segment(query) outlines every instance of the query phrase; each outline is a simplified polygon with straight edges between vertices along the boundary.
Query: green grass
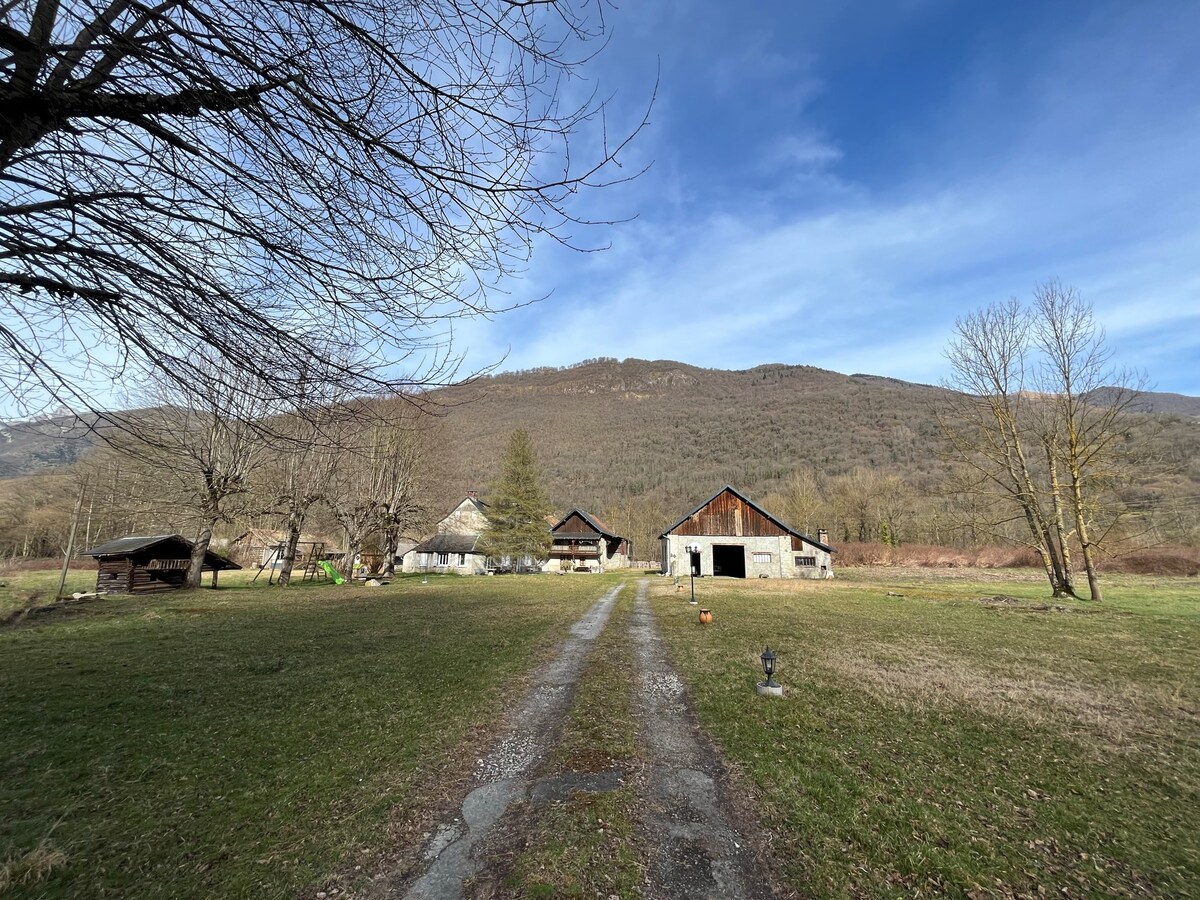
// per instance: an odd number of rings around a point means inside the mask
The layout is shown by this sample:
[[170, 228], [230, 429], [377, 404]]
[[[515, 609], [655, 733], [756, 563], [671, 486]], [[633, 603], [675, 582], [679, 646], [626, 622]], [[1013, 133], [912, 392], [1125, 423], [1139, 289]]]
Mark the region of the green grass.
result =
[[[60, 574], [60, 569], [19, 572], [11, 572], [0, 569], [0, 621], [11, 613], [29, 606], [42, 606], [53, 602]], [[69, 571], [64, 586], [64, 593], [68, 595], [74, 592], [86, 592], [94, 590], [96, 581], [96, 565], [89, 561], [85, 563], [75, 563]]]
[[[794, 891], [819, 897], [952, 895], [1161, 896], [1200, 896], [1200, 596], [1195, 579], [1108, 577], [1106, 603], [1051, 603], [1036, 577], [912, 575], [877, 570], [844, 573], [836, 582], [760, 583], [704, 579], [696, 585], [701, 605], [714, 609], [715, 624], [701, 628], [682, 596], [661, 588], [653, 601], [666, 639], [692, 691], [698, 713], [731, 760], [751, 779], [772, 838], [782, 877]], [[758, 657], [767, 643], [778, 652], [786, 697], [780, 701], [756, 697], [752, 685], [762, 677]], [[978, 602], [999, 593], [1018, 600], [994, 605]]]
[[636, 836], [638, 795], [634, 776], [641, 768], [631, 690], [637, 675], [626, 627], [636, 592], [631, 584], [624, 589], [583, 675], [560, 739], [539, 775], [598, 772], [619, 769], [624, 772], [625, 785], [606, 793], [575, 792], [565, 800], [537, 809], [526, 807], [516, 811], [514, 830], [522, 835], [523, 845], [512, 862], [504, 886], [511, 896], [534, 898], [638, 897], [646, 863]]
[[308, 586], [285, 590], [243, 584], [224, 589], [98, 601], [0, 630], [0, 873], [15, 897], [288, 897], [344, 868], [354, 854], [383, 847], [389, 820], [401, 820], [422, 804], [419, 787], [460, 756], [460, 745], [494, 719], [535, 662], [549, 650], [612, 579], [534, 577], [401, 579], [385, 588]]

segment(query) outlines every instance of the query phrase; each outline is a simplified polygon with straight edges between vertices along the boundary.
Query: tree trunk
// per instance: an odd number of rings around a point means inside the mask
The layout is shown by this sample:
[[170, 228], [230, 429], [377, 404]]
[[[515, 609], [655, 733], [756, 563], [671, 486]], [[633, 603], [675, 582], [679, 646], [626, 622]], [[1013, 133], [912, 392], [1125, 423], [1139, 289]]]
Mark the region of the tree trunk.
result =
[[342, 573], [347, 580], [353, 580], [356, 560], [362, 545], [362, 537], [361, 530], [357, 527], [349, 527], [344, 525], [346, 536], [346, 552], [343, 560]]
[[1063, 510], [1062, 491], [1057, 469], [1057, 461], [1051, 444], [1046, 444], [1046, 453], [1053, 509], [1053, 522], [1061, 558], [1065, 589], [1070, 596], [1075, 596], [1073, 572], [1070, 555], [1069, 536], [1065, 528]]
[[215, 515], [204, 520], [196, 539], [192, 550], [191, 561], [185, 585], [190, 588], [200, 588], [205, 559], [213, 534], [217, 518]]
[[278, 580], [279, 586], [287, 586], [290, 582], [297, 553], [297, 547], [300, 537], [304, 519], [304, 513], [293, 510], [289, 516], [288, 525], [288, 534], [282, 557]]
[[400, 527], [395, 525], [389, 525], [384, 531], [384, 559], [381, 574], [390, 577], [395, 575], [395, 561], [400, 539]]
[[1071, 477], [1074, 512], [1077, 532], [1080, 542], [1089, 585], [1090, 599], [1097, 602], [1102, 601], [1102, 591], [1095, 563], [1093, 549], [1090, 539], [1083, 499], [1081, 481], [1081, 473], [1072, 465]]

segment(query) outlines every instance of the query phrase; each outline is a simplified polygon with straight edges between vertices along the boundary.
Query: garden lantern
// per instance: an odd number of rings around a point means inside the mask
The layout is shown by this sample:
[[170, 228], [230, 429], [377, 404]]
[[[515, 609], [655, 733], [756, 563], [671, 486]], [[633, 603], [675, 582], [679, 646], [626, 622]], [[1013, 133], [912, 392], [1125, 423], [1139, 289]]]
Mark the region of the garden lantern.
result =
[[775, 653], [767, 646], [760, 658], [761, 659], [764, 673], [767, 677], [767, 684], [774, 685], [773, 677], [777, 658]]
[[760, 656], [761, 661], [766, 680], [757, 683], [757, 692], [761, 695], [783, 697], [783, 686], [772, 678], [776, 668], [777, 656], [768, 646]]
[[695, 541], [686, 545], [685, 549], [689, 555], [689, 570], [691, 578], [691, 595], [690, 604], [695, 606], [696, 602], [694, 588], [694, 580], [698, 565], [696, 561], [701, 551], [701, 545]]

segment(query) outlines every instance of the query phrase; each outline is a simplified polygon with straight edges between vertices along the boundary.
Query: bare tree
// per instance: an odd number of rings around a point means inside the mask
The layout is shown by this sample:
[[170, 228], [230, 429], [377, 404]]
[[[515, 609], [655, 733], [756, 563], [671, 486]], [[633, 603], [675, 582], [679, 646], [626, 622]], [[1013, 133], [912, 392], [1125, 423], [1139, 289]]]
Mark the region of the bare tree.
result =
[[377, 429], [374, 457], [376, 464], [374, 484], [377, 501], [377, 518], [384, 558], [382, 574], [391, 575], [395, 573], [395, 562], [401, 540], [406, 533], [412, 533], [424, 526], [429, 516], [429, 507], [422, 480], [424, 453], [423, 435], [417, 429], [415, 423], [403, 419], [390, 427]]
[[261, 482], [258, 487], [266, 511], [283, 519], [286, 533], [278, 576], [280, 586], [289, 585], [298, 553], [298, 546], [310, 509], [326, 496], [328, 480], [332, 473], [336, 457], [330, 438], [332, 433], [329, 422], [337, 413], [337, 407], [325, 406], [321, 415], [316, 410], [305, 415], [290, 415], [274, 425], [274, 430], [286, 438], [281, 441], [275, 441], [264, 454]]
[[945, 386], [951, 391], [936, 413], [953, 456], [975, 477], [960, 487], [1000, 498], [1026, 521], [1027, 542], [1040, 555], [1054, 596], [1074, 596], [1073, 575], [1063, 562], [1062, 550], [1043, 502], [1026, 449], [1027, 438], [1022, 424], [1023, 406], [1029, 398], [1026, 392], [1026, 366], [1029, 349], [1030, 318], [1016, 298], [971, 313], [956, 322], [955, 337], [947, 352], [953, 375]]
[[[96, 405], [86, 384], [123, 375], [129, 362], [143, 362], [186, 394], [197, 382], [196, 348], [207, 347], [225, 370], [248, 378], [272, 399], [301, 399], [315, 374], [348, 396], [449, 377], [454, 367], [444, 342], [453, 318], [492, 310], [495, 281], [525, 262], [538, 235], [571, 242], [569, 198], [582, 189], [608, 182], [618, 154], [641, 125], [635, 122], [610, 143], [604, 96], [565, 90], [605, 35], [601, 1], [431, 0], [427, 2], [219, 0], [206, 4], [177, 0], [150, 5], [114, 0], [6, 0], [0, 7], [0, 389], [25, 410]], [[364, 349], [350, 362], [326, 352], [332, 340]], [[583, 140], [590, 153], [570, 153]]]
[[[1055, 596], [1075, 595], [1071, 549], [1079, 549], [1087, 575], [1091, 600], [1103, 599], [1097, 568], [1098, 535], [1095, 527], [1103, 509], [1109, 527], [1122, 514], [1114, 486], [1126, 478], [1135, 462], [1130, 443], [1144, 424], [1133, 420], [1134, 405], [1144, 385], [1144, 377], [1112, 366], [1104, 334], [1090, 307], [1075, 290], [1053, 280], [1037, 288], [1029, 311], [1015, 299], [971, 314], [956, 323], [956, 337], [948, 353], [955, 378], [949, 386], [958, 391], [938, 415], [954, 456], [974, 474], [974, 487], [1019, 510], [1027, 525], [1028, 543], [1041, 555]], [[1027, 443], [1041, 452], [1037, 463], [1026, 454]]]
[[1106, 486], [1123, 477], [1134, 460], [1124, 445], [1128, 435], [1137, 430], [1130, 414], [1146, 382], [1145, 376], [1112, 366], [1112, 352], [1106, 345], [1104, 328], [1096, 322], [1091, 306], [1073, 289], [1053, 280], [1038, 287], [1034, 295], [1036, 317], [1033, 338], [1042, 355], [1040, 385], [1052, 406], [1055, 427], [1046, 440], [1056, 492], [1058, 463], [1064, 467], [1068, 477], [1074, 533], [1081, 549], [1092, 601], [1103, 599], [1097, 570], [1096, 535], [1092, 527]]
[[814, 534], [818, 523], [817, 518], [826, 505], [820, 483], [812, 470], [804, 467], [792, 473], [785, 481], [779, 495], [779, 510], [787, 522], [805, 534]]
[[258, 424], [274, 411], [262, 403], [259, 386], [240, 372], [223, 371], [215, 359], [202, 356], [192, 363], [197, 376], [186, 393], [177, 389], [174, 381], [164, 378], [149, 381], [140, 397], [152, 405], [124, 418], [120, 436], [114, 439], [129, 457], [154, 474], [153, 482], [159, 489], [155, 506], [179, 504], [190, 513], [195, 524], [195, 538], [186, 585], [197, 588], [217, 523], [233, 519], [232, 502], [249, 494], [251, 477], [265, 447]]

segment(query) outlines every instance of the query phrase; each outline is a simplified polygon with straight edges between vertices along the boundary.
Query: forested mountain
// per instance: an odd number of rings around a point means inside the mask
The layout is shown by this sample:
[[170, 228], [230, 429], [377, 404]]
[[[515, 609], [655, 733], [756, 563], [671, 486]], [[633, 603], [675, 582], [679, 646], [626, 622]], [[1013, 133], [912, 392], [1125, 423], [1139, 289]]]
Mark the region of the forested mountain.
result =
[[[820, 485], [864, 473], [898, 476], [911, 491], [910, 510], [940, 492], [946, 473], [934, 408], [944, 389], [866, 374], [845, 375], [808, 366], [766, 365], [743, 371], [701, 369], [676, 362], [599, 359], [562, 369], [542, 369], [499, 375], [433, 395], [440, 405], [438, 481], [447, 504], [472, 487], [485, 487], [494, 476], [499, 452], [512, 429], [525, 428], [535, 441], [550, 495], [565, 508], [574, 504], [598, 511], [639, 534], [643, 548], [652, 529], [638, 521], [672, 520], [727, 482], [761, 500], [777, 498], [795, 472], [812, 472]], [[1200, 399], [1149, 393], [1140, 399], [1145, 408], [1158, 408], [1157, 398], [1166, 397], [1169, 408], [1189, 411], [1162, 416], [1147, 476], [1126, 487], [1126, 497], [1143, 509], [1178, 500], [1192, 511], [1200, 486]]]
[[623, 497], [655, 493], [677, 501], [699, 499], [726, 483], [738, 484], [755, 496], [771, 491], [799, 467], [834, 476], [861, 466], [895, 466], [914, 482], [935, 479], [941, 467], [936, 455], [937, 427], [928, 405], [940, 389], [868, 375], [844, 375], [807, 366], [767, 365], [743, 371], [701, 369], [675, 362], [603, 359], [563, 369], [543, 369], [500, 375], [436, 394], [447, 438], [444, 477], [464, 488], [486, 483], [493, 475], [500, 446], [514, 428], [525, 428], [533, 436], [551, 495], [566, 506], [606, 507]]
[[[932, 410], [944, 389], [870, 375], [846, 375], [807, 366], [767, 365], [744, 371], [710, 370], [669, 361], [596, 359], [561, 369], [538, 369], [489, 377], [427, 395], [433, 411], [427, 484], [434, 508], [449, 508], [471, 488], [484, 492], [497, 475], [500, 455], [512, 431], [521, 427], [531, 434], [551, 500], [562, 510], [577, 505], [608, 518], [614, 528], [627, 530], [647, 553], [655, 531], [728, 482], [758, 500], [779, 502], [796, 473], [811, 473], [826, 495], [820, 523], [793, 522], [799, 528], [823, 525], [836, 535], [838, 509], [833, 492], [852, 490], [851, 480], [895, 475], [904, 484], [907, 540], [941, 541], [932, 507], [949, 471], [940, 456], [939, 428]], [[1124, 489], [1124, 497], [1144, 510], [1171, 507], [1196, 518], [1200, 484], [1200, 399], [1164, 394], [1143, 395], [1142, 408], [1155, 411], [1161, 429], [1153, 445], [1153, 465]], [[65, 419], [3, 428], [0, 437], [0, 475], [53, 472], [88, 449], [84, 429]], [[35, 486], [32, 479], [0, 480], [0, 503], [18, 509]], [[1180, 519], [1171, 539], [1188, 539], [1196, 524]]]

